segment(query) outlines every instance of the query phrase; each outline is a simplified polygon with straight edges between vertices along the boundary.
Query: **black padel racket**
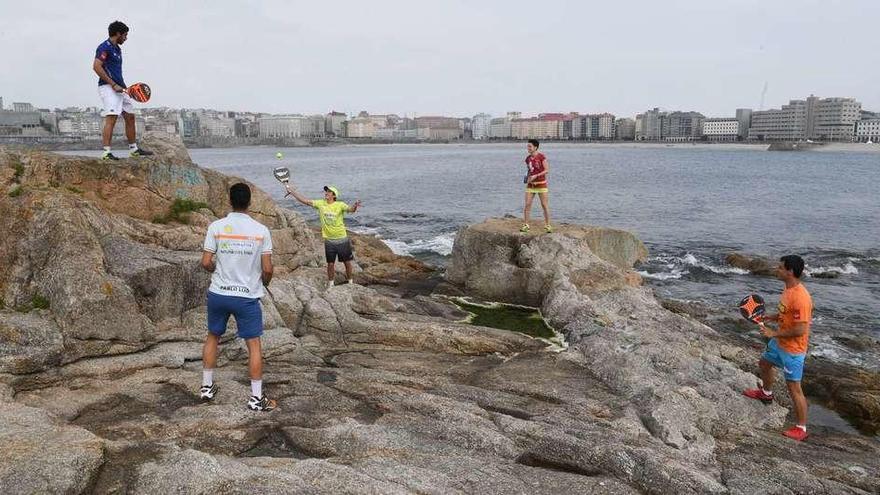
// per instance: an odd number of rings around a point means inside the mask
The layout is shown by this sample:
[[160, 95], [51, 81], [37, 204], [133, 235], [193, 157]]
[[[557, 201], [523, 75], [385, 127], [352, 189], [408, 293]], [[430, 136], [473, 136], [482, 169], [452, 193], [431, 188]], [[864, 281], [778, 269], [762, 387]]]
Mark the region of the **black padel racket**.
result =
[[739, 304], [740, 314], [746, 319], [755, 323], [761, 323], [765, 314], [765, 303], [763, 298], [759, 295], [755, 294], [751, 294], [742, 299]]

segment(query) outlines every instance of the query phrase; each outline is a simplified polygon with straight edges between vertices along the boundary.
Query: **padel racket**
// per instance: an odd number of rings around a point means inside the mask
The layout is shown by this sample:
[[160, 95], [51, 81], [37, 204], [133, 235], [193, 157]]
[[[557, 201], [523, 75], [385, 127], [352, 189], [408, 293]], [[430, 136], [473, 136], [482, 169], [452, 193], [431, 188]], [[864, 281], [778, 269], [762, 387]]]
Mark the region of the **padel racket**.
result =
[[148, 102], [151, 96], [151, 90], [149, 86], [145, 83], [136, 83], [128, 87], [126, 91], [132, 99], [138, 102], [143, 103]]
[[[286, 186], [289, 182], [290, 178], [290, 173], [288, 168], [284, 167], [278, 167], [273, 170], [273, 176], [280, 182]], [[290, 196], [290, 192], [286, 192], [285, 197]]]
[[273, 170], [273, 174], [276, 180], [286, 185], [289, 181], [290, 175], [289, 169], [285, 167], [278, 167]]
[[762, 297], [756, 294], [751, 294], [742, 299], [739, 304], [739, 309], [742, 316], [746, 319], [754, 323], [761, 324], [765, 313], [765, 303]]

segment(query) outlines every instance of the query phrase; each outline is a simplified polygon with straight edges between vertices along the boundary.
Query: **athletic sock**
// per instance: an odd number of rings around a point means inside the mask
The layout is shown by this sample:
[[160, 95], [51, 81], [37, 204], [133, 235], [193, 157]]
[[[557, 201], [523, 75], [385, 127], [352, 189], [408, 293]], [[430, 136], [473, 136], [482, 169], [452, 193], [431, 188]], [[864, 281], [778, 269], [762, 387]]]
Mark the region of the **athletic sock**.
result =
[[252, 395], [255, 397], [260, 398], [262, 397], [262, 380], [251, 380]]
[[762, 392], [766, 395], [771, 396], [773, 395], [773, 392], [768, 390], [766, 390], [762, 388]]
[[111, 146], [103, 146], [103, 151], [105, 155], [110, 153], [111, 151]]
[[134, 151], [138, 150], [138, 148], [137, 143], [130, 143], [129, 145], [129, 149], [130, 151]]
[[202, 385], [205, 386], [209, 386], [213, 384], [213, 369], [203, 369], [203, 378]]
[[807, 429], [806, 425], [796, 425], [798, 428], [805, 432], [807, 431]]

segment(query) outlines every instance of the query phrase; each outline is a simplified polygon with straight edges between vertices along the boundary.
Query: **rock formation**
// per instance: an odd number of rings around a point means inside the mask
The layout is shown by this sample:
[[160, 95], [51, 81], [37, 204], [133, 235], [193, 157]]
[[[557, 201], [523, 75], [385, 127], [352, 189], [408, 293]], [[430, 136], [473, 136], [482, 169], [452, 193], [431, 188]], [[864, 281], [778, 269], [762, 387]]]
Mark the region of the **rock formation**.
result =
[[[155, 158], [109, 162], [34, 152], [0, 151], [0, 221], [6, 233], [0, 241], [0, 450], [1, 493], [549, 493], [875, 493], [880, 487], [880, 449], [874, 440], [816, 428], [806, 444], [795, 444], [778, 434], [788, 410], [747, 400], [740, 393], [756, 379], [740, 365], [758, 356], [690, 317], [665, 310], [630, 269], [647, 252], [633, 235], [607, 229], [566, 226], [549, 235], [519, 235], [515, 223], [494, 219], [459, 232], [447, 278], [466, 293], [494, 300], [536, 305], [567, 338], [569, 349], [552, 353], [543, 342], [519, 334], [461, 323], [462, 313], [440, 297], [403, 297], [386, 287], [430, 275], [430, 270], [411, 259], [396, 257], [368, 238], [357, 243], [362, 285], [325, 286], [318, 241], [302, 219], [255, 189], [253, 215], [272, 229], [278, 275], [264, 301], [265, 389], [279, 401], [279, 409], [266, 415], [245, 409], [248, 384], [245, 347], [228, 331], [214, 377], [221, 389], [211, 404], [197, 401], [205, 320], [204, 294], [209, 278], [196, 266], [206, 225], [227, 212], [226, 190], [236, 179], [194, 166], [179, 141], [153, 134], [144, 144], [160, 152]], [[194, 212], [168, 216], [183, 199]]]

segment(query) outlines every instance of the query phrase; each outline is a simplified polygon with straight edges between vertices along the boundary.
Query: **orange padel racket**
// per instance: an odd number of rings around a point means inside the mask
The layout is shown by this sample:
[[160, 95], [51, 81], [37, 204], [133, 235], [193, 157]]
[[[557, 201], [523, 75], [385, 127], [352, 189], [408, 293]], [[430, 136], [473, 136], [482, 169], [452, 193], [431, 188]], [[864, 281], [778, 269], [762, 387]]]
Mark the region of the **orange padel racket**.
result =
[[131, 98], [138, 102], [144, 103], [150, 100], [151, 94], [151, 90], [149, 86], [145, 83], [136, 83], [128, 87], [127, 92]]

